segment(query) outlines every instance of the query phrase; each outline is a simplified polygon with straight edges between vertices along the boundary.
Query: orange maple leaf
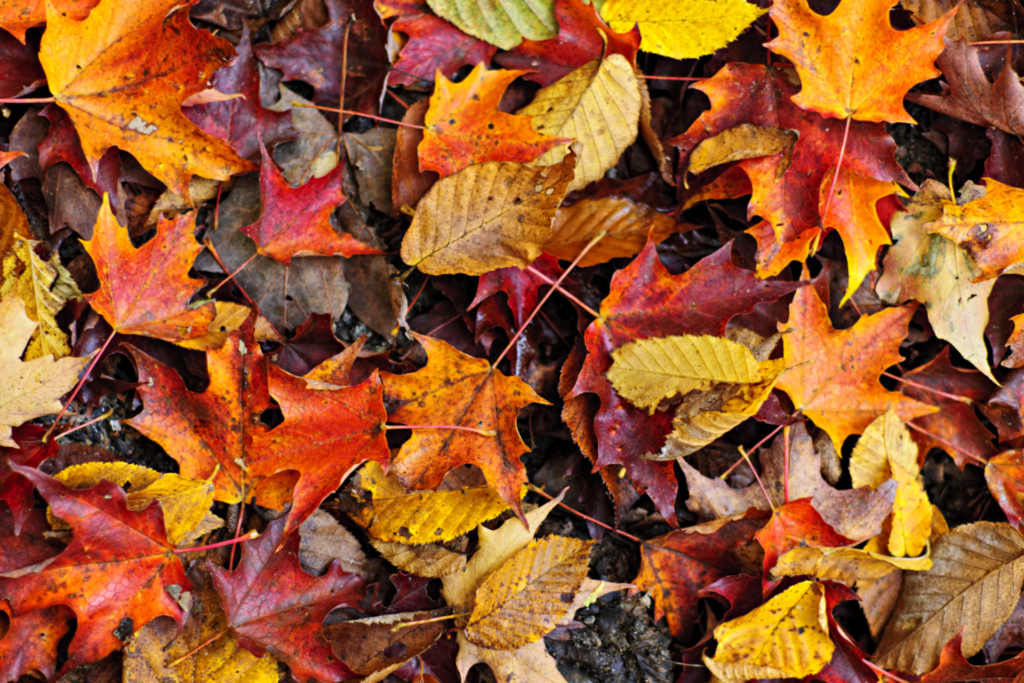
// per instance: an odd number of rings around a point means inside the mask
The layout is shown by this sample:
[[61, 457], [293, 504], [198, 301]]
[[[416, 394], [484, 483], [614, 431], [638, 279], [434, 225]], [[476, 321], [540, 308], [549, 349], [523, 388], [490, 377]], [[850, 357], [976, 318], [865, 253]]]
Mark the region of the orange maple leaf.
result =
[[937, 408], [885, 389], [878, 381], [883, 370], [904, 360], [897, 350], [905, 337], [915, 307], [890, 308], [869, 316], [862, 317], [848, 330], [834, 330], [827, 309], [813, 286], [798, 289], [789, 310], [789, 323], [778, 323], [779, 330], [794, 329], [783, 337], [786, 368], [776, 386], [788, 394], [795, 407], [828, 433], [837, 449], [841, 448], [847, 436], [861, 433], [877, 417], [891, 406], [904, 421], [936, 412]]
[[128, 230], [119, 225], [110, 208], [109, 197], [105, 194], [91, 241], [82, 241], [83, 246], [94, 262], [100, 282], [100, 289], [84, 296], [94, 310], [105, 318], [117, 332], [154, 337], [174, 342], [189, 339], [206, 333], [216, 314], [215, 306], [210, 302], [193, 309], [188, 306], [188, 301], [201, 283], [188, 277], [188, 272], [203, 247], [194, 239], [195, 213], [177, 216], [174, 220], [160, 219], [155, 237], [137, 249], [131, 244]]
[[478, 64], [464, 80], [458, 83], [449, 82], [439, 70], [436, 76], [436, 84], [425, 119], [426, 130], [418, 148], [421, 171], [435, 170], [444, 178], [472, 164], [496, 161], [530, 162], [559, 144], [570, 143], [571, 139], [554, 137], [538, 133], [533, 127], [532, 117], [511, 115], [498, 111], [498, 105], [506, 89], [518, 77], [529, 72], [513, 70], [488, 71], [483, 64]]
[[412, 430], [413, 434], [395, 457], [391, 469], [408, 489], [436, 489], [448, 471], [467, 463], [480, 466], [487, 480], [522, 520], [520, 486], [528, 480], [520, 456], [529, 450], [520, 436], [516, 424], [519, 410], [532, 402], [551, 405], [517, 377], [507, 377], [491, 367], [487, 361], [463, 354], [439, 339], [413, 334], [428, 354], [428, 364], [419, 371], [405, 375], [383, 374], [385, 402], [389, 409], [388, 420], [407, 425], [452, 425], [492, 433], [487, 435], [471, 431], [432, 428]]
[[[25, 43], [25, 32], [30, 28], [44, 24], [46, 20], [46, 0], [0, 0], [0, 27], [15, 36], [20, 42]], [[76, 20], [81, 20], [87, 17], [91, 9], [97, 4], [98, 0], [49, 0], [56, 10]]]
[[47, 27], [42, 39], [39, 57], [56, 102], [68, 113], [80, 137], [83, 148], [95, 175], [102, 155], [113, 145], [133, 155], [147, 170], [188, 201], [191, 175], [226, 181], [233, 174], [255, 170], [256, 166], [240, 158], [228, 143], [200, 131], [181, 111], [182, 101], [207, 88], [207, 81], [235, 52], [228, 41], [192, 27], [187, 9], [177, 0], [103, 0], [80, 22], [47, 4]]
[[832, 14], [822, 16], [813, 11], [806, 0], [775, 0], [769, 14], [780, 35], [765, 46], [790, 60], [798, 70], [803, 90], [792, 99], [799, 106], [827, 116], [868, 121], [916, 123], [903, 107], [903, 97], [914, 85], [941, 75], [933, 63], [943, 49], [943, 39], [949, 22], [957, 11], [955, 7], [936, 21], [904, 31], [896, 31], [890, 24], [889, 11], [899, 0], [843, 0]]

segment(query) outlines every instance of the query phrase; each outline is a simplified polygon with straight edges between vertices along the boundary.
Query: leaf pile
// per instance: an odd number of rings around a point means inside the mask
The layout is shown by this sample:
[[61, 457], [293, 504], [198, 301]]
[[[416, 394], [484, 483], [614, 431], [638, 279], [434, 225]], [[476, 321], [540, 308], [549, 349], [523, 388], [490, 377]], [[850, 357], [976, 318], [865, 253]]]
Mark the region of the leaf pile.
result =
[[0, 680], [435, 682], [563, 683], [572, 680], [740, 683], [784, 679], [831, 683], [1019, 681], [1024, 665], [1024, 164], [1019, 0], [677, 0], [506, 0], [302, 0], [290, 3], [142, 0], [0, 0], [0, 639]]

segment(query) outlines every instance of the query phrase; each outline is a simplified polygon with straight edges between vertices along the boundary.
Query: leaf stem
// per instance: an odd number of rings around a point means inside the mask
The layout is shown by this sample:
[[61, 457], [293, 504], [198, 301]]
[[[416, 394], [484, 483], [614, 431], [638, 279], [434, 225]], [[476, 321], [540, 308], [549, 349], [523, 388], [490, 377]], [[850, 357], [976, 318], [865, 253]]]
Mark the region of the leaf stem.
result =
[[390, 425], [384, 424], [385, 431], [412, 429], [445, 429], [470, 432], [487, 437], [493, 437], [497, 435], [496, 430], [485, 430], [467, 427], [452, 425]]
[[[619, 530], [582, 513], [559, 501], [558, 505], [583, 519], [634, 542], [643, 545], [644, 541], [635, 536]], [[527, 488], [531, 491], [540, 495], [551, 501], [556, 499], [538, 487], [532, 484], [527, 484]]]
[[79, 430], [87, 427], [109, 417], [114, 413], [113, 409], [111, 409], [98, 416], [82, 424], [76, 426], [54, 437], [54, 440], [59, 439]]
[[973, 46], [984, 45], [1016, 44], [1024, 44], [1024, 40], [1000, 40], [998, 41], [984, 41], [974, 42], [968, 43]]
[[228, 633], [228, 629], [221, 631], [202, 643], [198, 646], [184, 655], [165, 665], [168, 667], [174, 667], [187, 659], [205, 647], [224, 635]]
[[0, 99], [0, 104], [12, 104], [35, 103], [55, 103], [55, 98], [51, 97], [49, 98], [24, 98], [4, 99]]
[[207, 297], [211, 296], [217, 292], [219, 288], [231, 281], [237, 274], [251, 263], [259, 254], [257, 250], [250, 258], [207, 293]]
[[789, 489], [790, 459], [790, 428], [788, 425], [783, 428], [784, 450], [784, 504], [788, 504], [790, 501]]
[[557, 285], [549, 278], [531, 265], [525, 269], [546, 283], [550, 285], [561, 294], [597, 319], [601, 317], [598, 312], [584, 303], [565, 289]]
[[774, 511], [775, 509], [772, 500], [767, 491], [759, 474], [750, 462], [747, 452], [740, 446], [739, 450], [744, 461], [746, 461], [750, 468], [770, 507]]
[[882, 372], [881, 375], [897, 381], [920, 389], [927, 392], [968, 405], [973, 405], [973, 401], [966, 397], [950, 394], [896, 375], [891, 374], [887, 372]]
[[347, 110], [344, 110], [291, 101], [292, 107], [299, 107], [312, 108], [320, 110], [365, 117], [379, 121], [416, 129], [425, 130], [427, 127], [389, 119], [369, 114]]
[[203, 546], [183, 548], [174, 550], [174, 554], [184, 554], [196, 552], [200, 552], [245, 542], [252, 540], [258, 537], [259, 533], [254, 530], [241, 537]]
[[535, 307], [525, 322], [521, 325], [500, 355], [490, 366], [494, 369], [513, 347], [516, 341], [522, 334], [536, 316], [544, 304], [588, 252], [607, 235], [607, 229], [600, 232], [591, 240], [587, 244], [561, 275]]
[[[220, 257], [210, 238], [206, 237], [203, 241], [204, 244], [218, 263], [224, 272], [229, 272], [229, 269]], [[236, 285], [244, 297], [258, 314], [262, 315], [258, 306], [241, 285], [236, 282]], [[268, 324], [277, 336], [283, 339], [284, 337], [269, 320], [264, 317]], [[215, 216], [215, 226], [218, 220]]]
[[909, 682], [875, 665], [866, 659], [861, 659], [862, 663], [879, 675], [890, 679], [898, 683], [909, 683]]
[[41, 439], [42, 443], [46, 443], [59, 422], [83, 386], [88, 377], [100, 359], [117, 332], [115, 327], [110, 333], [101, 348], [96, 352], [86, 370], [82, 375], [73, 392], [49, 428]]
[[828, 195], [826, 201], [824, 209], [821, 214], [822, 224], [822, 229], [827, 228], [824, 224], [827, 218], [829, 208], [835, 189], [842, 165], [852, 120], [852, 116], [847, 116], [842, 144], [836, 168]]
[[[782, 430], [785, 425], [780, 425], [750, 449], [749, 453], [752, 454], [766, 442], [781, 430]], [[724, 480], [740, 463], [745, 461], [750, 464], [745, 454], [717, 478]]]

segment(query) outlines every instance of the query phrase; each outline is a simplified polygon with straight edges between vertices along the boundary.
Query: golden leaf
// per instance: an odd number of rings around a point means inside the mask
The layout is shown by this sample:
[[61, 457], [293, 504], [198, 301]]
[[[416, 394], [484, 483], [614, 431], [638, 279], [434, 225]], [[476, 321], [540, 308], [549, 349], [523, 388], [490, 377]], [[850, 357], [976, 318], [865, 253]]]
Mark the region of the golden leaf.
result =
[[796, 131], [783, 129], [772, 126], [759, 126], [745, 123], [708, 138], [702, 139], [690, 156], [688, 171], [695, 175], [720, 164], [771, 155], [785, 152], [784, 161], [775, 174], [778, 179], [788, 168], [795, 144], [799, 136]]
[[513, 162], [494, 162], [472, 165], [435, 183], [420, 200], [411, 225], [402, 242], [401, 257], [407, 263], [428, 274], [457, 274], [479, 275], [508, 266], [525, 267], [538, 257], [551, 234], [552, 223], [572, 177], [576, 157], [570, 153], [558, 166], [536, 167]]
[[821, 579], [838, 581], [852, 586], [856, 582], [877, 580], [887, 575], [896, 568], [912, 571], [926, 571], [931, 568], [932, 562], [929, 551], [917, 558], [904, 558], [892, 557], [853, 548], [809, 547], [795, 547], [780, 556], [771, 571], [773, 577], [808, 575]]
[[[532, 103], [516, 113], [533, 117], [533, 126], [538, 132], [557, 137], [576, 139], [581, 146], [575, 166], [575, 176], [569, 185], [568, 193], [603, 177], [637, 136], [641, 104], [641, 96], [634, 69], [623, 55], [613, 54], [602, 60], [594, 60], [570, 73], [555, 83], [538, 91]], [[567, 146], [558, 146], [533, 162], [542, 165], [552, 165], [562, 161], [568, 150]]]
[[359, 482], [362, 489], [372, 495], [372, 502], [359, 507], [351, 516], [354, 521], [364, 527], [372, 537], [380, 541], [417, 545], [449, 541], [470, 531], [479, 524], [497, 516], [509, 507], [492, 487], [478, 487], [447, 491], [427, 492], [411, 492], [405, 489], [394, 475], [385, 474], [378, 463], [370, 461], [359, 472]]
[[423, 577], [432, 578], [439, 578], [460, 571], [466, 564], [466, 555], [448, 550], [441, 545], [431, 544], [415, 546], [409, 546], [401, 543], [387, 542], [370, 539], [371, 545], [380, 552], [383, 558], [402, 571]]
[[606, 197], [598, 199], [586, 199], [567, 207], [563, 205], [557, 212], [550, 237], [544, 246], [544, 251], [562, 260], [572, 261], [578, 256], [586, 245], [603, 230], [608, 232], [578, 263], [578, 267], [586, 267], [604, 263], [614, 258], [634, 256], [644, 247], [649, 237], [656, 242], [662, 241], [677, 230], [677, 224], [673, 215], [658, 212], [646, 205], [622, 198]]
[[539, 541], [533, 541], [486, 578], [477, 589], [475, 607], [465, 631], [465, 637], [472, 643], [492, 649], [513, 650], [538, 640], [553, 629], [564, 615], [586, 576], [589, 566], [589, 556], [594, 543], [561, 536], [552, 536]]
[[875, 655], [875, 663], [888, 670], [922, 674], [936, 667], [944, 644], [963, 629], [962, 653], [966, 657], [973, 656], [1011, 614], [1018, 600], [1024, 580], [1024, 537], [1007, 523], [980, 522], [958, 527], [940, 537], [935, 543], [932, 554], [933, 566], [928, 572], [904, 574], [898, 605], [883, 634]]
[[726, 683], [740, 683], [752, 678], [800, 678], [818, 673], [830, 660], [835, 647], [829, 636], [824, 590], [819, 583], [806, 581], [797, 584], [745, 615], [718, 625], [713, 631], [718, 644], [714, 658], [704, 657], [704, 661], [713, 674]]
[[706, 335], [699, 336], [683, 335], [647, 339], [625, 344], [612, 352], [613, 363], [606, 376], [619, 394], [638, 407], [649, 409], [652, 414], [661, 401], [697, 390], [707, 390], [715, 383], [748, 384], [760, 383], [762, 379], [760, 367], [752, 352], [745, 346], [727, 339]]

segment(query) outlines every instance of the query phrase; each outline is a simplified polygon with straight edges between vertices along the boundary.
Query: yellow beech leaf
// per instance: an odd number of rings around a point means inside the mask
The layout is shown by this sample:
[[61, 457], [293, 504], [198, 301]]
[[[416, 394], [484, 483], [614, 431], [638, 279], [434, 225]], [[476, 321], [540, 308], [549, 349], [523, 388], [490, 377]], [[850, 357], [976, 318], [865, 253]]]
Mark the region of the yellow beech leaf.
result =
[[741, 344], [723, 338], [711, 336], [680, 335], [642, 340], [626, 344], [612, 352], [613, 363], [607, 374], [608, 379], [620, 395], [638, 407], [648, 409], [653, 414], [660, 401], [697, 390], [708, 390], [714, 383], [752, 384], [761, 382], [762, 378], [759, 364], [750, 350]]
[[525, 268], [538, 257], [550, 236], [554, 217], [572, 179], [576, 155], [570, 154], [556, 166], [529, 166], [514, 162], [493, 162], [471, 165], [436, 182], [419, 201], [413, 220], [402, 242], [401, 257], [407, 263], [430, 275], [453, 274], [481, 275], [496, 269], [513, 266]]
[[489, 649], [512, 650], [537, 641], [553, 629], [565, 614], [574, 596], [587, 576], [590, 552], [595, 542], [560, 536], [552, 536], [530, 543], [485, 579], [476, 592], [474, 609], [465, 631], [466, 640]]
[[785, 130], [772, 126], [760, 126], [744, 123], [701, 141], [690, 155], [688, 171], [695, 175], [720, 164], [777, 154], [781, 152], [785, 153], [783, 163], [776, 172], [776, 177], [781, 176], [788, 169], [794, 148], [799, 136], [795, 130]]
[[943, 203], [943, 216], [926, 227], [929, 232], [939, 234], [952, 240], [972, 256], [981, 273], [971, 280], [976, 282], [995, 278], [1005, 270], [1024, 261], [1024, 191], [998, 182], [990, 178], [985, 178], [984, 196], [959, 205], [949, 201]]
[[470, 531], [479, 524], [497, 516], [508, 508], [497, 491], [489, 486], [437, 492], [422, 491], [412, 492], [406, 490], [395, 476], [386, 474], [377, 462], [368, 462], [359, 473], [359, 483], [363, 490], [372, 494], [372, 502], [360, 507], [349, 516], [368, 531], [371, 536], [380, 541], [418, 545], [449, 541]]
[[[278, 661], [269, 653], [259, 657], [240, 647], [234, 634], [230, 631], [217, 594], [208, 576], [200, 575], [206, 580], [193, 592], [194, 600], [190, 616], [179, 635], [177, 626], [169, 619], [154, 620], [134, 635], [125, 649], [123, 683], [279, 683]], [[168, 665], [183, 657], [179, 663]]]
[[639, 24], [642, 37], [641, 50], [678, 59], [696, 58], [711, 54], [734, 40], [766, 11], [745, 0], [677, 0], [668, 4], [657, 0], [606, 0], [601, 9], [601, 15], [613, 31], [620, 33], [631, 30], [635, 24]]
[[693, 400], [685, 399], [676, 410], [676, 415], [673, 421], [673, 430], [668, 436], [661, 452], [648, 458], [661, 461], [681, 458], [696, 452], [756, 414], [767, 399], [785, 368], [785, 361], [781, 359], [760, 362], [760, 368], [764, 382], [748, 385], [731, 385], [709, 392], [715, 396], [697, 396]]
[[23, 300], [13, 292], [0, 299], [0, 446], [17, 449], [18, 445], [11, 436], [12, 428], [32, 419], [59, 412], [62, 406], [59, 398], [75, 386], [83, 369], [90, 361], [90, 357], [55, 359], [49, 355], [23, 362], [20, 356], [39, 325], [27, 317]]
[[891, 408], [874, 420], [865, 430], [851, 456], [850, 469], [854, 487], [867, 486], [875, 488], [891, 478], [897, 482], [897, 490], [889, 525], [890, 530], [888, 548], [890, 554], [897, 557], [918, 556], [924, 548], [931, 532], [932, 520], [931, 506], [919, 477], [918, 448], [904, 424]]
[[[622, 153], [637, 138], [641, 104], [641, 93], [634, 70], [626, 58], [618, 54], [613, 54], [602, 60], [594, 60], [570, 73], [555, 83], [538, 91], [532, 103], [516, 113], [533, 117], [533, 126], [540, 133], [557, 137], [575, 139], [580, 148], [575, 166], [575, 175], [567, 190], [571, 192], [603, 177], [608, 170], [617, 163]], [[568, 146], [558, 146], [533, 162], [540, 165], [558, 164], [567, 153]]]
[[718, 625], [713, 631], [718, 644], [714, 658], [704, 657], [704, 662], [712, 673], [726, 683], [738, 683], [757, 678], [801, 678], [818, 673], [830, 662], [834, 647], [829, 635], [824, 592], [820, 584], [811, 581], [796, 584], [745, 615]]
[[912, 571], [926, 571], [932, 567], [932, 561], [928, 552], [917, 558], [897, 558], [853, 548], [807, 547], [796, 547], [781, 555], [771, 571], [773, 577], [808, 575], [821, 579], [838, 581], [852, 586], [856, 582], [877, 580], [889, 574], [895, 568]]
[[226, 343], [228, 336], [242, 325], [251, 313], [251, 309], [246, 306], [229, 302], [215, 301], [216, 313], [215, 317], [209, 324], [209, 330], [200, 336], [173, 342], [179, 346], [200, 351], [220, 348]]
[[646, 205], [627, 199], [612, 197], [586, 199], [567, 207], [563, 205], [556, 214], [551, 236], [544, 246], [544, 251], [562, 260], [573, 261], [588, 243], [603, 230], [608, 233], [579, 261], [578, 267], [586, 267], [603, 263], [615, 258], [634, 256], [644, 247], [649, 237], [658, 244], [679, 229], [673, 215], [659, 212]]
[[877, 647], [874, 662], [885, 669], [918, 675], [934, 669], [939, 663], [943, 645], [963, 629], [962, 653], [965, 658], [975, 655], [1013, 611], [1024, 583], [1024, 536], [1006, 523], [979, 522], [958, 527], [936, 539], [932, 554], [933, 566], [929, 571], [905, 573], [898, 603]]
[[71, 351], [67, 336], [60, 328], [55, 319], [68, 300], [81, 297], [81, 293], [71, 275], [61, 263], [58, 254], [54, 253], [48, 261], [40, 258], [34, 249], [40, 243], [15, 237], [13, 253], [5, 259], [3, 266], [4, 283], [0, 291], [0, 297], [5, 296], [9, 290], [16, 290], [25, 304], [27, 316], [40, 324], [25, 353], [25, 360], [32, 360], [49, 354], [58, 359], [68, 356]]
[[524, 38], [536, 41], [551, 39], [558, 35], [559, 27], [552, 0], [505, 0], [501, 2], [489, 2], [485, 0], [427, 0], [427, 4], [439, 16], [446, 19], [466, 33], [505, 50], [509, 50], [519, 45]]
[[[208, 512], [213, 502], [213, 482], [192, 479], [171, 473], [161, 473], [145, 467], [121, 462], [108, 463], [88, 463], [67, 467], [54, 477], [70, 488], [80, 489], [91, 488], [105, 479], [122, 487], [130, 483], [127, 498], [129, 509], [136, 511], [146, 508], [155, 500], [160, 502], [169, 541], [176, 545], [189, 538], [191, 533], [209, 516], [220, 519]], [[211, 528], [206, 524], [203, 528], [210, 531], [223, 525], [222, 521]]]
[[439, 578], [460, 571], [466, 564], [467, 559], [465, 555], [448, 550], [441, 545], [433, 544], [410, 546], [402, 543], [386, 542], [370, 539], [371, 545], [380, 552], [382, 557], [402, 571], [418, 576], [430, 578]]

